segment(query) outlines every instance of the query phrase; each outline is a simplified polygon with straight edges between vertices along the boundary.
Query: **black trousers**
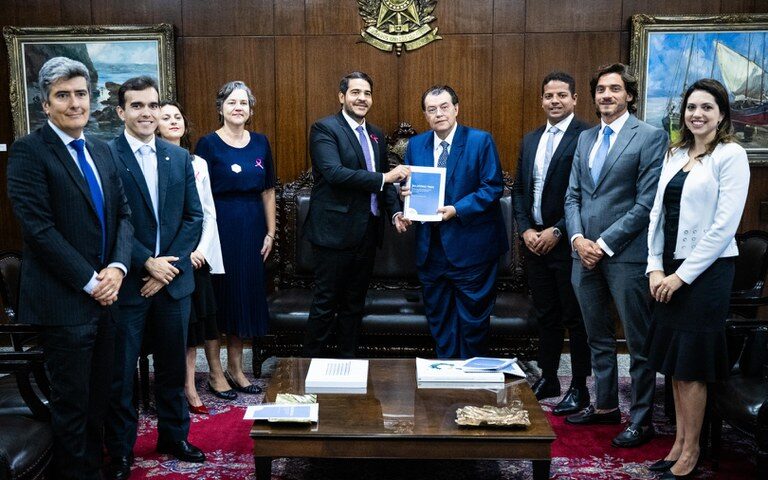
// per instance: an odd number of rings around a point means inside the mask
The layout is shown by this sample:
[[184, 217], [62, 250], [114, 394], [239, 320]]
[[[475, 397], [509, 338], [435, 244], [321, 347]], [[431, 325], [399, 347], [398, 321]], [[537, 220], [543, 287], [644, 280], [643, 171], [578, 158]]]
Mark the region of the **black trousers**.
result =
[[563, 237], [547, 255], [539, 256], [532, 253], [524, 246], [528, 283], [531, 290], [535, 318], [539, 326], [539, 341], [538, 364], [544, 376], [556, 376], [564, 342], [565, 329], [568, 329], [573, 377], [587, 377], [591, 375], [591, 355], [583, 319], [571, 282], [572, 261], [568, 251], [568, 240]]
[[356, 350], [367, 290], [374, 264], [377, 242], [377, 217], [370, 217], [363, 240], [357, 247], [349, 249], [334, 249], [313, 245], [313, 258], [315, 270], [315, 283], [305, 339], [305, 354], [309, 357], [319, 357], [326, 354], [326, 347], [335, 332], [338, 346], [338, 357], [343, 358], [354, 358]]
[[46, 368], [50, 379], [51, 391], [50, 405], [52, 427], [54, 438], [54, 470], [58, 479], [99, 479], [102, 462], [103, 425], [108, 403], [115, 339], [115, 322], [109, 309], [103, 309], [101, 315], [81, 325], [69, 326], [48, 326], [43, 329], [41, 340]]
[[105, 430], [106, 434], [105, 443], [111, 456], [128, 456], [132, 451], [136, 440], [138, 415], [133, 405], [134, 374], [143, 339], [146, 334], [153, 347], [152, 353], [155, 373], [154, 384], [158, 422], [158, 442], [187, 440], [189, 426], [189, 413], [184, 388], [186, 365], [187, 335], [191, 303], [190, 295], [178, 301], [169, 296], [165, 289], [161, 289], [158, 293], [138, 304], [120, 305], [120, 320], [117, 330], [115, 346], [115, 362], [111, 384], [110, 407]]

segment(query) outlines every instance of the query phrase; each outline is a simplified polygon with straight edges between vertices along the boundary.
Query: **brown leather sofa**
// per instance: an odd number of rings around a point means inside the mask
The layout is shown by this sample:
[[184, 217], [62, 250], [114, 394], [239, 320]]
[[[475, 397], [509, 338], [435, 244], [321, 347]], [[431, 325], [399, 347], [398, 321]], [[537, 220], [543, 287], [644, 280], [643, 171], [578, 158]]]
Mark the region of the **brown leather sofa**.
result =
[[[358, 350], [359, 357], [393, 357], [434, 356], [434, 343], [428, 329], [415, 266], [415, 233], [413, 229], [399, 236], [392, 228], [386, 228], [382, 249], [378, 251], [372, 280], [367, 297]], [[270, 333], [254, 345], [254, 373], [259, 376], [262, 362], [269, 356], [300, 356], [308, 313], [312, 297], [311, 287], [313, 278], [311, 245], [302, 235], [302, 227], [308, 211], [312, 179], [309, 171], [301, 175], [297, 180], [278, 189], [277, 203], [278, 219], [278, 232], [271, 270], [275, 291], [269, 296]], [[537, 327], [529, 319], [531, 304], [526, 290], [518, 236], [514, 230], [511, 200], [508, 191], [501, 201], [506, 224], [513, 226], [509, 236], [510, 251], [500, 258], [497, 286], [498, 297], [491, 321], [491, 354], [495, 356], [533, 358], [537, 345]]]

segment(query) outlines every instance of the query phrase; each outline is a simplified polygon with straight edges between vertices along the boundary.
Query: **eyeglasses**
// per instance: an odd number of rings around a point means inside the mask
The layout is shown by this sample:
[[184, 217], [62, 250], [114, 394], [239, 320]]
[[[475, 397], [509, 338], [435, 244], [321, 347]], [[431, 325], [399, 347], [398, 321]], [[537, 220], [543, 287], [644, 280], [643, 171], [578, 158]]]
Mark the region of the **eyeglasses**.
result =
[[435, 116], [438, 112], [438, 110], [444, 114], [447, 114], [452, 109], [453, 105], [449, 103], [445, 103], [437, 107], [430, 107], [426, 109], [426, 113], [431, 116]]

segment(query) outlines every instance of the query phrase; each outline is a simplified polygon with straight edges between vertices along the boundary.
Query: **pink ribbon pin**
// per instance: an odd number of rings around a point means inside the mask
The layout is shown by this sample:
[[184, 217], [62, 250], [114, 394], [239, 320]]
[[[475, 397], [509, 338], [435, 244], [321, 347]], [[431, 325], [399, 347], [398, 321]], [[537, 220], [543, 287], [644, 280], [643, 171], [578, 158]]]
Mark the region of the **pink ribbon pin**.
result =
[[264, 169], [261, 158], [257, 158], [255, 164], [255, 166], [260, 168]]

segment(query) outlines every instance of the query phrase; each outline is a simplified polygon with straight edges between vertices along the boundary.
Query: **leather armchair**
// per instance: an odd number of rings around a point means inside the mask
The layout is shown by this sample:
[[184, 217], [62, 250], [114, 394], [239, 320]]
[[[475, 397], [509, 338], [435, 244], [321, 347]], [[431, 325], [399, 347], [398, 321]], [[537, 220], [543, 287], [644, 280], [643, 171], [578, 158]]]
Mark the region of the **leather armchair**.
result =
[[733, 341], [729, 342], [729, 347], [734, 346], [738, 351], [736, 357], [738, 362], [728, 380], [716, 387], [711, 395], [711, 441], [712, 449], [711, 454], [713, 465], [717, 465], [721, 443], [721, 432], [723, 420], [737, 430], [752, 438], [756, 443], [756, 454], [757, 468], [755, 478], [768, 478], [768, 320], [743, 320], [733, 319], [728, 322], [726, 333]]
[[19, 252], [5, 251], [0, 253], [0, 299], [2, 303], [0, 311], [0, 342], [5, 343], [10, 339], [11, 351], [0, 351], [0, 429], [0, 480], [45, 478], [52, 456], [53, 435], [49, 422], [47, 399], [50, 391], [44, 369], [42, 353], [36, 346], [37, 327], [17, 323], [18, 290], [21, 259]]

